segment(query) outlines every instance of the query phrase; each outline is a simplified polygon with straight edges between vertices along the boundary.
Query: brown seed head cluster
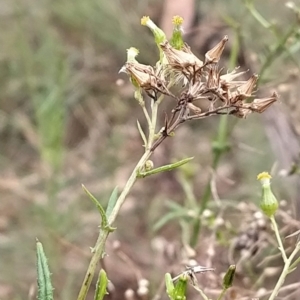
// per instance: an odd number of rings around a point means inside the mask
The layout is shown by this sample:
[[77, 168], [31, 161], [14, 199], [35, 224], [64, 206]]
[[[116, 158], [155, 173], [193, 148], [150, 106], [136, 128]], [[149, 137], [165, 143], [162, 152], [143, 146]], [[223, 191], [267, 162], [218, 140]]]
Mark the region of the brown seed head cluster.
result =
[[[238, 67], [228, 74], [223, 74], [223, 70], [219, 68], [219, 62], [228, 39], [226, 35], [219, 43], [205, 54], [204, 62], [194, 55], [187, 43], [180, 49], [176, 49], [166, 40], [159, 44], [163, 56], [159, 63], [154, 67], [141, 64], [134, 60], [127, 62], [123, 68], [130, 76], [134, 85], [142, 89], [156, 102], [159, 93], [171, 96], [176, 102], [170, 116], [166, 116], [165, 122], [165, 126], [162, 132], [162, 139], [171, 134], [179, 125], [188, 120], [199, 119], [218, 114], [229, 114], [241, 118], [246, 118], [250, 113], [255, 112], [262, 113], [272, 104], [277, 101], [277, 94], [273, 93], [270, 97], [259, 99], [255, 99], [251, 102], [247, 101], [254, 97], [255, 89], [259, 75], [254, 74], [247, 81], [237, 79], [247, 72], [238, 72]], [[171, 93], [170, 89], [176, 86], [176, 95]], [[201, 110], [198, 102], [202, 101]], [[202, 107], [206, 107], [205, 111]]]

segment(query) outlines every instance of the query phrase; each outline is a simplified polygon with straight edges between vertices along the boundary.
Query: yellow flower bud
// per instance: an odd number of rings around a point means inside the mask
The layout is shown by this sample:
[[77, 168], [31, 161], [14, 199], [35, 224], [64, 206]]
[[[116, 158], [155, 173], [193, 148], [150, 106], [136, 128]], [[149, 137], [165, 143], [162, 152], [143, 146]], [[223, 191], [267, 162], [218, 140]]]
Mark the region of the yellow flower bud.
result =
[[257, 179], [261, 181], [262, 187], [262, 196], [260, 204], [260, 207], [265, 214], [265, 215], [269, 217], [273, 216], [276, 212], [278, 208], [278, 202], [271, 189], [270, 178], [271, 180], [271, 175], [267, 172], [262, 172], [264, 173], [260, 173], [257, 177]]

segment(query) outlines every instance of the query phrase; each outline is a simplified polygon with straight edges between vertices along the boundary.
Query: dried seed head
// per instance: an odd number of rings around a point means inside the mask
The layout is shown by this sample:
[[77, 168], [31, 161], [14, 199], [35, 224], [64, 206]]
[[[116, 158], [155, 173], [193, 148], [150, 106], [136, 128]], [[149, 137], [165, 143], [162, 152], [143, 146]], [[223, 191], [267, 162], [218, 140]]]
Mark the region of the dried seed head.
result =
[[205, 64], [214, 63], [218, 63], [225, 47], [225, 45], [228, 40], [228, 36], [226, 35], [215, 47], [208, 51], [205, 55]]
[[[237, 70], [240, 68], [238, 67], [236, 68], [231, 72], [220, 76], [221, 83], [222, 82], [227, 83], [235, 82], [234, 80], [238, 77], [248, 72], [248, 71], [237, 72]], [[242, 81], [237, 81], [237, 83], [239, 83]]]
[[268, 107], [278, 100], [278, 95], [274, 92], [271, 97], [264, 98], [258, 99], [254, 99], [252, 103], [251, 104], [251, 108], [256, 112], [261, 113], [265, 111]]
[[251, 109], [249, 109], [250, 104], [242, 104], [242, 107], [240, 107], [236, 108], [236, 109], [233, 113], [233, 115], [239, 118], [244, 118], [244, 119], [252, 112]]
[[207, 81], [207, 88], [212, 89], [217, 89], [219, 87], [220, 81], [220, 71], [219, 71], [217, 66], [215, 65], [214, 65], [209, 68], [209, 69]]
[[248, 81], [247, 81], [237, 89], [237, 92], [241, 95], [242, 95], [246, 98], [252, 97], [251, 96], [253, 91], [256, 85], [257, 80], [259, 75], [253, 74]]
[[187, 95], [185, 96], [189, 99], [193, 99], [193, 101], [197, 99], [199, 99], [199, 97], [204, 98], [206, 98], [203, 94], [206, 85], [199, 80], [197, 80], [194, 84], [190, 84]]
[[125, 69], [127, 73], [131, 76], [131, 79], [134, 85], [145, 89], [152, 89], [155, 84], [155, 76], [154, 69], [150, 66], [145, 65], [135, 62], [127, 62], [125, 65]]
[[200, 114], [201, 113], [201, 109], [193, 104], [192, 103], [188, 103], [187, 106], [188, 108], [196, 114]]
[[184, 47], [182, 50], [178, 50], [173, 47], [166, 41], [165, 42], [160, 44], [162, 51], [163, 51], [168, 62], [171, 67], [172, 68], [185, 74], [189, 73], [187, 74], [193, 75], [193, 74], [201, 69], [203, 65], [203, 62], [199, 59], [192, 53], [188, 47]]

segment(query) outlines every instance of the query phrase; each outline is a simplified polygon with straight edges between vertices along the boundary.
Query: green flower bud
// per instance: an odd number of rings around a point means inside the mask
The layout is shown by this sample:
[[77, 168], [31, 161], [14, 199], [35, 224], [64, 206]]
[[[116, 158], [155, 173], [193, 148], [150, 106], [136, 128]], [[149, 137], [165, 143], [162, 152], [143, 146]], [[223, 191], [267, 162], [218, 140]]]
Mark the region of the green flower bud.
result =
[[163, 59], [163, 53], [160, 47], [160, 44], [165, 41], [167, 40], [165, 33], [147, 16], [144, 16], [141, 20], [141, 24], [148, 27], [152, 32], [154, 36], [155, 40], [156, 45], [157, 44], [160, 54], [160, 61], [164, 60]]
[[186, 298], [186, 293], [188, 281], [187, 278], [188, 275], [185, 273], [180, 276], [178, 281], [176, 285], [175, 286], [173, 293], [173, 299], [176, 300], [185, 300]]
[[153, 169], [154, 165], [153, 161], [149, 160], [148, 159], [145, 163], [144, 167], [145, 171], [149, 171]]
[[223, 288], [226, 289], [230, 288], [231, 287], [233, 282], [236, 269], [236, 266], [234, 265], [230, 265], [223, 279]]
[[258, 173], [257, 180], [261, 180], [262, 188], [262, 196], [260, 204], [260, 207], [265, 214], [265, 215], [269, 217], [273, 216], [276, 212], [278, 208], [278, 202], [271, 189], [270, 178], [271, 180], [271, 175], [267, 172], [263, 172], [259, 174]]
[[137, 62], [135, 58], [137, 58], [135, 57], [139, 54], [139, 50], [133, 47], [132, 47], [128, 49], [127, 50], [127, 62]]
[[183, 48], [184, 44], [182, 36], [183, 30], [182, 28], [183, 18], [179, 16], [174, 16], [172, 20], [172, 22], [174, 26], [173, 33], [170, 42], [171, 46], [178, 50], [180, 50]]

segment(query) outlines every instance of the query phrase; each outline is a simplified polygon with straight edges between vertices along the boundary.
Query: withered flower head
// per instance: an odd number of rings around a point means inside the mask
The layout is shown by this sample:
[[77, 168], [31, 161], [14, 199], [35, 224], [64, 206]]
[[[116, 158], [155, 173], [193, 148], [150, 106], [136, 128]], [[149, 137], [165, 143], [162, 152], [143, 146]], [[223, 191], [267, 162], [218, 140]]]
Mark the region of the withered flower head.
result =
[[242, 106], [238, 108], [234, 111], [233, 115], [239, 118], [245, 118], [253, 111], [249, 108], [250, 106], [250, 104], [242, 104]]
[[189, 85], [188, 94], [187, 92], [188, 97], [193, 99], [195, 100], [199, 99], [199, 97], [203, 98], [207, 98], [203, 95], [204, 90], [206, 89], [206, 85], [199, 80], [194, 83]]
[[215, 47], [208, 51], [205, 55], [205, 64], [212, 63], [218, 63], [225, 47], [225, 45], [228, 40], [228, 36], [226, 35]]
[[258, 75], [257, 74], [253, 74], [250, 78], [250, 79], [240, 86], [237, 90], [239, 94], [245, 96], [243, 97], [247, 98], [251, 97], [253, 91], [256, 85], [257, 79], [258, 79]]
[[169, 43], [169, 42], [166, 41], [160, 44], [160, 45], [170, 66], [175, 69], [179, 71], [186, 72], [190, 73], [190, 74], [199, 70], [200, 70], [203, 65], [203, 62], [194, 55], [189, 49], [190, 48], [185, 47], [181, 50], [178, 50], [172, 47]]
[[168, 91], [162, 79], [157, 76], [153, 68], [150, 66], [138, 63], [139, 62], [127, 62], [122, 69], [125, 69], [126, 73], [130, 75], [132, 83], [135, 87], [144, 89], [149, 96], [155, 100], [158, 92], [169, 95], [173, 95]]
[[147, 89], [151, 88], [155, 80], [155, 74], [153, 68], [150, 66], [144, 65], [137, 62], [127, 62], [124, 67], [125, 67], [126, 73], [128, 73], [129, 74], [134, 85], [137, 86]]
[[277, 93], [274, 92], [271, 96], [272, 97], [268, 97], [259, 99], [254, 99], [252, 103], [251, 102], [251, 107], [253, 111], [260, 113], [264, 112], [268, 107], [278, 100], [278, 96]]
[[258, 99], [253, 100], [253, 102], [249, 103], [244, 103], [240, 101], [234, 105], [239, 105], [236, 109], [233, 114], [234, 115], [241, 118], [245, 118], [252, 112], [262, 113], [263, 112], [270, 106], [275, 102], [278, 100], [278, 95], [274, 92], [271, 97], [269, 97]]
[[224, 85], [228, 87], [233, 88], [242, 85], [246, 81], [236, 80], [235, 79], [244, 74], [248, 72], [249, 71], [244, 71], [238, 72], [236, 71], [240, 68], [238, 67], [236, 67], [232, 72], [225, 74], [221, 75], [220, 78], [221, 85]]
[[252, 95], [254, 88], [255, 88], [258, 77], [256, 74], [253, 74], [248, 80], [244, 82], [238, 87], [236, 91], [231, 94], [231, 97], [230, 102], [232, 103], [236, 103], [240, 101], [244, 100], [252, 96], [253, 94]]
[[210, 89], [217, 89], [219, 87], [220, 81], [220, 72], [217, 66], [216, 65], [212, 65], [209, 69], [208, 73], [207, 82], [207, 87]]
[[187, 105], [188, 109], [190, 109], [192, 111], [196, 114], [200, 114], [202, 112], [201, 108], [198, 107], [192, 103], [188, 103]]

